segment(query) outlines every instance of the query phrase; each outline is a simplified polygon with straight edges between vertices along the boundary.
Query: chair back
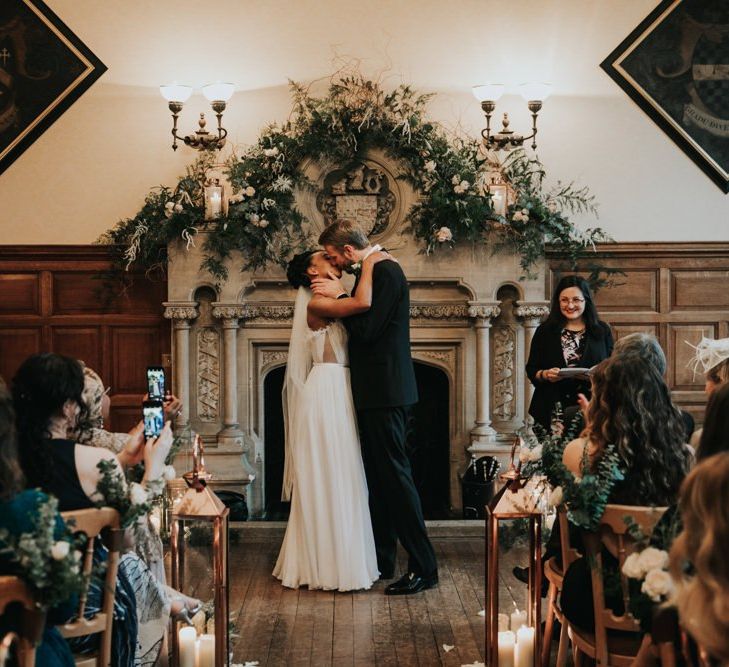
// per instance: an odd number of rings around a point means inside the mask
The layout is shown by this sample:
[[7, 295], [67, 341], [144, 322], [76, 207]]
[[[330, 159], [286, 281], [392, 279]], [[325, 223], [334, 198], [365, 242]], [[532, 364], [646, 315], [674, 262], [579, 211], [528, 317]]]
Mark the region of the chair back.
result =
[[556, 508], [557, 518], [560, 534], [560, 547], [562, 563], [562, 572], [564, 573], [574, 561], [580, 557], [580, 553], [576, 549], [572, 548], [570, 538], [570, 528], [567, 516], [567, 509], [565, 505], [561, 504]]
[[[86, 535], [88, 540], [83, 559], [83, 571], [86, 581], [85, 587], [80, 597], [78, 609], [74, 620], [57, 627], [66, 639], [100, 633], [98, 653], [92, 661], [99, 667], [107, 667], [111, 665], [111, 649], [113, 614], [117, 575], [124, 531], [120, 527], [120, 520], [118, 512], [110, 507], [95, 509], [87, 509], [63, 512], [62, 517], [67, 522], [73, 522], [72, 531]], [[88, 588], [92, 575], [94, 550], [97, 540], [102, 539], [101, 531], [104, 530], [103, 543], [108, 552], [100, 612], [90, 618], [85, 617], [88, 597]], [[84, 662], [90, 657], [84, 654]], [[84, 664], [77, 659], [77, 664]]]
[[[595, 622], [596, 665], [608, 665], [608, 653], [607, 630], [639, 632], [641, 626], [629, 610], [629, 595], [628, 580], [622, 571], [625, 560], [636, 548], [635, 539], [629, 534], [629, 527], [625, 520], [629, 516], [645, 537], [649, 538], [668, 507], [647, 507], [611, 504], [607, 506], [601, 519], [597, 532], [583, 534], [586, 555], [591, 563], [591, 576]], [[604, 592], [602, 552], [604, 547], [618, 559], [621, 592], [624, 605], [624, 613], [618, 616], [606, 605]]]
[[36, 647], [42, 639], [46, 616], [45, 612], [37, 607], [33, 596], [30, 590], [23, 580], [15, 576], [0, 576], [0, 615], [4, 614], [9, 606], [15, 604], [20, 605], [19, 625], [17, 633], [11, 632], [0, 638], [0, 665], [4, 665], [13, 644], [17, 644], [17, 655], [19, 667], [34, 667]]

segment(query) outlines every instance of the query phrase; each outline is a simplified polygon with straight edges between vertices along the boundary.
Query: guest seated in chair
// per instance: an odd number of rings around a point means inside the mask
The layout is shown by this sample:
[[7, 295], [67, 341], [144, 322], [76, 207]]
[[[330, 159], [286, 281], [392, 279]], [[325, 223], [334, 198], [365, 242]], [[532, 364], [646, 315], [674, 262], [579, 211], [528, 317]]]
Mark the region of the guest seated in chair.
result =
[[721, 665], [729, 664], [729, 560], [726, 547], [729, 542], [729, 452], [725, 451], [702, 461], [687, 477], [681, 489], [680, 510], [683, 522], [683, 532], [675, 539], [670, 554], [670, 567], [672, 576], [677, 585], [676, 601], [681, 625], [707, 654]]
[[[34, 522], [39, 512], [39, 504], [46, 500], [48, 496], [37, 490], [23, 490], [24, 482], [18, 458], [15, 429], [15, 417], [11, 396], [0, 378], [0, 528], [13, 535], [32, 532]], [[46, 667], [73, 667], [74, 662], [71, 650], [54, 625], [67, 619], [75, 610], [75, 600], [69, 600], [68, 604], [50, 611], [48, 615], [42, 641], [36, 651], [36, 664]], [[0, 635], [4, 635], [9, 630], [15, 629], [11, 615], [7, 613], [0, 619]], [[0, 556], [0, 575], [17, 575], [13, 564]], [[59, 514], [57, 519], [59, 526], [63, 523]]]
[[[17, 415], [21, 465], [27, 482], [57, 496], [61, 512], [94, 507], [100, 474], [97, 464], [103, 460], [111, 461], [121, 469], [119, 456], [105, 449], [77, 444], [66, 437], [85, 416], [86, 407], [82, 397], [84, 382], [83, 369], [78, 361], [61, 355], [45, 353], [32, 356], [21, 365], [13, 381], [12, 391]], [[199, 602], [179, 595], [173, 600], [169, 590], [157, 581], [145, 564], [134, 552], [128, 552], [121, 558], [117, 583], [113, 645], [113, 665], [153, 664], [159, 654], [170, 613], [185, 615], [199, 606]], [[132, 465], [143, 460], [145, 465], [145, 481], [161, 478], [166, 457], [172, 443], [171, 429], [168, 423], [158, 438], [148, 440], [144, 446], [132, 453], [128, 463]], [[91, 614], [96, 610], [101, 597], [100, 588], [92, 589], [98, 598], [89, 605]], [[81, 650], [86, 646], [75, 646], [74, 650]], [[101, 551], [96, 557], [104, 559]]]
[[[685, 442], [685, 429], [680, 412], [671, 401], [669, 389], [655, 366], [646, 360], [629, 356], [618, 356], [600, 363], [592, 374], [592, 397], [586, 415], [586, 426], [583, 436], [569, 443], [565, 449], [563, 460], [566, 467], [579, 477], [585, 452], [590, 464], [596, 464], [608, 443], [616, 447], [626, 479], [615, 484], [609, 499], [611, 503], [641, 506], [671, 506], [677, 502], [678, 489], [690, 466], [693, 454]], [[589, 567], [583, 557], [571, 565], [565, 574], [561, 602], [563, 611], [569, 622], [589, 632], [594, 630], [593, 606]], [[617, 568], [617, 562], [611, 554], [604, 552], [604, 569]], [[618, 598], [607, 601], [615, 611], [622, 611], [622, 601]]]

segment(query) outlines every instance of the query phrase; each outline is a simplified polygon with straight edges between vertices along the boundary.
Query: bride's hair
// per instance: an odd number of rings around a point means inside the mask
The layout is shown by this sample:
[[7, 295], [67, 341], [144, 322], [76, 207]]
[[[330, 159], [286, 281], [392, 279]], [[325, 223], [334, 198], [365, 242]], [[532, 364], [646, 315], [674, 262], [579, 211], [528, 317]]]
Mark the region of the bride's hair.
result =
[[311, 283], [307, 270], [311, 263], [311, 259], [318, 250], [309, 250], [296, 255], [289, 261], [287, 268], [287, 278], [292, 287], [297, 289], [302, 286], [309, 287]]

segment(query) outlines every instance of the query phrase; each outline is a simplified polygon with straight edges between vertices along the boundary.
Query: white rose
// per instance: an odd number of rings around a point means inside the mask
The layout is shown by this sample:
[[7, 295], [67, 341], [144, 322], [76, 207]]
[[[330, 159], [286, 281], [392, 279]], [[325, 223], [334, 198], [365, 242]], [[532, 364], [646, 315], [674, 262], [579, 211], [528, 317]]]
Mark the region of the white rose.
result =
[[456, 186], [460, 184], [461, 180], [460, 176], [458, 175], [454, 175], [452, 178], [452, 185]]
[[258, 226], [258, 224], [260, 220], [260, 216], [256, 214], [251, 214], [249, 218], [250, 222], [254, 225]]
[[67, 557], [70, 551], [70, 544], [65, 541], [58, 541], [53, 544], [51, 551], [51, 555], [54, 560], [58, 561], [62, 560]]
[[653, 569], [647, 572], [645, 579], [640, 589], [649, 596], [653, 601], [658, 602], [664, 597], [667, 597], [673, 590], [673, 581], [670, 575], [667, 571], [660, 569]]
[[537, 461], [541, 459], [542, 455], [542, 445], [538, 445], [530, 450], [529, 451], [529, 456], [528, 461]]
[[173, 209], [175, 205], [175, 203], [171, 201], [168, 201], [165, 205], [165, 209], [168, 210], [168, 211]]
[[465, 192], [467, 190], [468, 190], [471, 184], [467, 180], [463, 180], [460, 184], [461, 189]]
[[169, 481], [176, 479], [177, 475], [174, 467], [170, 465], [164, 467], [163, 476], [164, 480]]
[[74, 550], [73, 555], [74, 561], [78, 562], [82, 559], [83, 553], [79, 550]]
[[527, 208], [523, 208], [521, 211], [522, 215], [526, 218], [528, 219], [529, 215], [529, 211]]
[[145, 489], [139, 483], [133, 482], [130, 487], [130, 500], [133, 505], [141, 505], [147, 502], [147, 493]]
[[230, 197], [229, 199], [229, 203], [234, 204], [235, 204], [239, 203], [243, 201], [244, 196], [241, 192], [240, 194], [236, 194]]
[[436, 165], [435, 161], [431, 160], [430, 160], [425, 163], [424, 167], [427, 173], [433, 173], [436, 169]]
[[451, 230], [447, 227], [443, 226], [436, 233], [436, 240], [441, 243], [452, 241], [453, 237]]
[[258, 225], [260, 228], [264, 228], [268, 226], [269, 225], [269, 221], [265, 219], [261, 219], [258, 224]]
[[556, 507], [562, 503], [563, 499], [563, 490], [561, 486], [556, 486], [551, 492], [548, 501], [551, 506]]
[[179, 213], [183, 211], [183, 207], [181, 204], [177, 203], [174, 207], [174, 211], [177, 213]]
[[246, 196], [251, 197], [256, 193], [255, 188], [251, 186], [247, 186], [244, 192]]
[[640, 553], [636, 552], [629, 555], [626, 559], [622, 568], [622, 573], [626, 576], [633, 579], [642, 579], [646, 571], [640, 566]]
[[667, 567], [668, 563], [668, 552], [652, 547], [648, 547], [639, 553], [639, 564], [645, 573], [646, 572], [656, 569], [663, 569]]

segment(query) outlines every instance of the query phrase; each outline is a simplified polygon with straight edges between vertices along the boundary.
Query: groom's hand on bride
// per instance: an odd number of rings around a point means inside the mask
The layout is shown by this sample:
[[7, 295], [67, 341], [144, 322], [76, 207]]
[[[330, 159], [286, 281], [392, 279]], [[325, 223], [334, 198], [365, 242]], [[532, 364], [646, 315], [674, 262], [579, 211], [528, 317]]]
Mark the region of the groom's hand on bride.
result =
[[319, 277], [314, 279], [311, 284], [312, 292], [316, 295], [336, 299], [343, 295], [347, 295], [347, 292], [341, 282], [335, 274], [330, 271], [326, 277]]

